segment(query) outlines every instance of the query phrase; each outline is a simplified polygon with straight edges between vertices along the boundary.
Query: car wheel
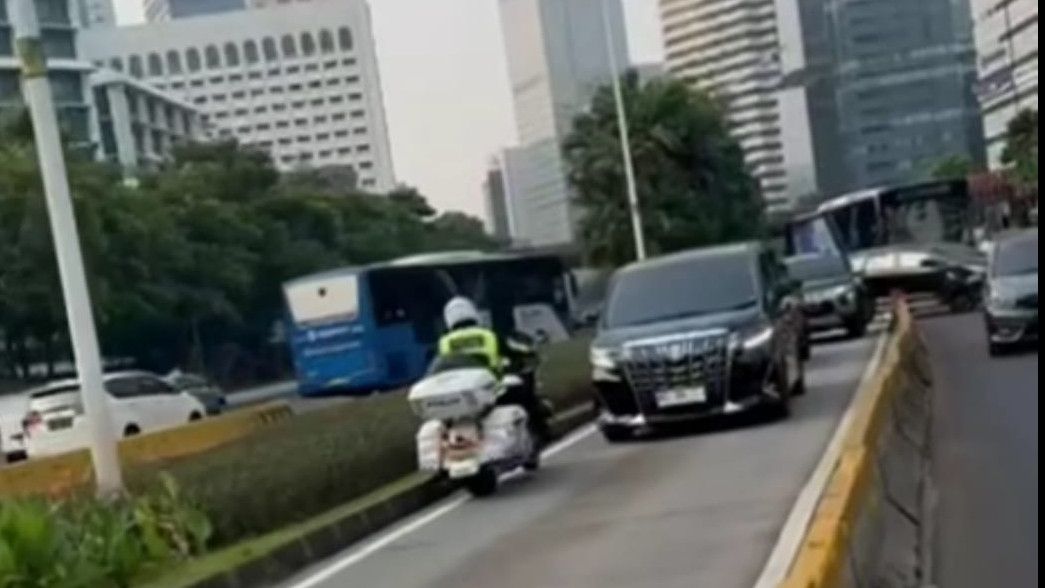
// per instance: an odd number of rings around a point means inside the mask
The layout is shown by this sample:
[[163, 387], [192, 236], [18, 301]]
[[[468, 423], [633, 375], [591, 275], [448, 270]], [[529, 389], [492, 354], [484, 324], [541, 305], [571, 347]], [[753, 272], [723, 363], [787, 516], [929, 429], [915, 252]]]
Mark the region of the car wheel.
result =
[[202, 415], [198, 412], [197, 411], [193, 411], [189, 416], [189, 422], [193, 422], [198, 421], [202, 419]]
[[139, 435], [141, 433], [140, 428], [134, 424], [130, 424], [125, 427], [124, 432], [124, 437], [131, 437]]
[[618, 425], [599, 425], [600, 432], [606, 441], [610, 443], [620, 443], [632, 440], [633, 436], [631, 429], [630, 428]]
[[496, 491], [498, 484], [498, 480], [496, 472], [488, 466], [483, 466], [477, 474], [466, 480], [465, 485], [468, 491], [475, 497], [483, 497], [491, 495]]
[[989, 356], [994, 357], [999, 357], [1004, 355], [1007, 349], [1001, 344], [993, 342], [988, 342], [988, 350]]
[[860, 315], [849, 319], [846, 323], [845, 328], [848, 336], [853, 339], [862, 338], [867, 332], [868, 326], [868, 322], [864, 321]]
[[801, 337], [800, 348], [800, 360], [803, 362], [807, 361], [811, 358], [812, 350], [811, 338], [808, 331], [804, 330]]

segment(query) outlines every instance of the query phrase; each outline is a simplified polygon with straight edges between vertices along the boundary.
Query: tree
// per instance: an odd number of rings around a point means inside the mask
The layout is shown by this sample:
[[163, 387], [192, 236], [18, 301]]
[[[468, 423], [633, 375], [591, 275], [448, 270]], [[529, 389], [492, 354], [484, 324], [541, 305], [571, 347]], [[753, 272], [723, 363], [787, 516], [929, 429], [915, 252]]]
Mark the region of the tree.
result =
[[[756, 182], [746, 170], [741, 149], [730, 135], [721, 109], [708, 95], [693, 91], [680, 81], [657, 79], [642, 86], [634, 73], [623, 76], [622, 87], [628, 122], [640, 207], [648, 252], [654, 254], [754, 236], [762, 230], [763, 211]], [[564, 143], [563, 149], [568, 176], [581, 211], [580, 226], [583, 250], [592, 263], [618, 265], [635, 258], [613, 95], [607, 86], [595, 93], [590, 110], [576, 118], [573, 130]]]
[[[422, 195], [413, 189], [397, 189], [398, 197], [360, 192], [344, 169], [329, 168], [280, 175], [267, 155], [228, 142], [178, 146], [170, 162], [142, 178], [135, 189], [124, 186], [118, 170], [71, 152], [67, 157], [71, 187], [103, 352], [107, 358], [131, 358], [144, 369], [165, 370], [178, 366], [204, 369], [223, 383], [282, 376], [286, 354], [269, 343], [273, 327], [284, 315], [282, 284], [288, 279], [321, 270], [373, 262], [417, 252], [456, 248], [492, 248], [478, 220], [456, 212], [436, 216]], [[0, 127], [0, 375], [26, 377], [29, 366], [69, 357], [62, 301], [30, 126]]]
[[963, 155], [950, 155], [936, 162], [933, 166], [930, 172], [931, 178], [937, 180], [945, 180], [964, 179], [970, 176], [976, 171], [976, 167], [971, 159]]
[[1026, 109], [1019, 112], [1007, 125], [1006, 142], [1001, 158], [1002, 163], [1010, 168], [1012, 176], [1021, 187], [1037, 189], [1038, 177], [1038, 111]]

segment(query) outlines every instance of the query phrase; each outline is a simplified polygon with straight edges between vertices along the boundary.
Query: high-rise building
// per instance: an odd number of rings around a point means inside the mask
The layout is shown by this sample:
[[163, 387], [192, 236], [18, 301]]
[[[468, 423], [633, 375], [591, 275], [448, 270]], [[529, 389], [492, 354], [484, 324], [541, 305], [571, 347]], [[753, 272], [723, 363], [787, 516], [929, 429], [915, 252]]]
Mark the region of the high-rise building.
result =
[[818, 189], [804, 77], [796, 74], [806, 68], [798, 0], [753, 0], [742, 2], [721, 2], [705, 0], [663, 0], [660, 5], [668, 73], [693, 87], [710, 93], [723, 103], [732, 134], [743, 150], [748, 167], [760, 184], [768, 208], [783, 208], [804, 194]]
[[240, 11], [105, 30], [90, 30], [82, 35], [82, 52], [98, 66], [120, 71], [199, 108], [224, 137], [235, 137], [240, 143], [268, 151], [279, 168], [350, 166], [358, 175], [361, 188], [383, 191], [391, 189], [395, 184], [369, 10], [365, 0], [312, 0], [310, 4], [300, 3], [263, 10]]
[[[97, 125], [91, 114], [92, 105], [89, 75], [92, 68], [91, 64], [80, 59], [77, 50], [78, 27], [81, 21], [79, 13], [80, 7], [78, 0], [36, 0], [36, 7], [42, 35], [44, 52], [47, 58], [52, 91], [60, 126], [70, 143], [77, 146], [92, 146], [97, 139]], [[0, 116], [24, 107], [20, 82], [20, 63], [14, 49], [14, 35], [7, 10], [7, 2], [0, 2]]]
[[95, 107], [98, 119], [101, 158], [119, 165], [130, 174], [142, 169], [147, 169], [169, 158], [173, 147], [180, 143], [206, 140], [209, 136], [198, 107], [172, 97], [126, 75], [108, 70], [99, 70], [91, 76]]
[[978, 69], [978, 96], [982, 110], [984, 131], [986, 137], [988, 161], [991, 168], [999, 168], [1008, 123], [1018, 111], [1025, 109], [1037, 110], [1038, 98], [1038, 0], [973, 0], [974, 28]]
[[508, 213], [503, 169], [500, 161], [494, 161], [488, 171], [486, 179], [483, 183], [483, 191], [485, 199], [485, 216], [487, 231], [497, 239], [503, 241], [508, 241], [511, 236], [510, 223]]
[[147, 21], [154, 22], [191, 17], [209, 15], [244, 9], [246, 5], [245, 0], [144, 0], [144, 12]]
[[[622, 6], [618, 0], [500, 0], [500, 9], [519, 145], [504, 152], [504, 175], [514, 238], [536, 245], [567, 243], [573, 240], [576, 212], [570, 204], [570, 194], [560, 149], [561, 141], [571, 131], [573, 119], [587, 108], [596, 90], [624, 71], [629, 63]], [[617, 71], [612, 70], [610, 50], [616, 62]]]
[[108, 27], [117, 26], [113, 0], [78, 0], [80, 12], [80, 23], [83, 28]]
[[974, 92], [976, 71], [969, 0], [878, 0], [871, 2], [844, 0], [825, 0], [833, 31], [835, 100], [838, 110], [838, 151], [842, 157], [850, 190], [907, 182], [925, 178], [934, 164], [948, 155], [965, 156], [978, 163], [984, 160], [983, 126]]

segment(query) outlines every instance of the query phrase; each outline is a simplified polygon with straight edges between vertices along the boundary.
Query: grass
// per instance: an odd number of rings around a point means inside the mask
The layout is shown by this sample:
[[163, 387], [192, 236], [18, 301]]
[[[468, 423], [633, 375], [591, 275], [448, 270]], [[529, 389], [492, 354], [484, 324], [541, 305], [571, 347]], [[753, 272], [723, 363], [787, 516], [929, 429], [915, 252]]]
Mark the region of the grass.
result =
[[[403, 391], [351, 401], [328, 409], [295, 416], [242, 439], [200, 455], [137, 467], [127, 473], [128, 483], [134, 490], [145, 491], [153, 485], [161, 472], [169, 472], [212, 521], [215, 531], [213, 547], [220, 547], [291, 526], [352, 501], [416, 472], [414, 435], [419, 421], [411, 412]], [[560, 411], [590, 400], [587, 360], [589, 337], [580, 337], [544, 349], [541, 371], [542, 391]]]

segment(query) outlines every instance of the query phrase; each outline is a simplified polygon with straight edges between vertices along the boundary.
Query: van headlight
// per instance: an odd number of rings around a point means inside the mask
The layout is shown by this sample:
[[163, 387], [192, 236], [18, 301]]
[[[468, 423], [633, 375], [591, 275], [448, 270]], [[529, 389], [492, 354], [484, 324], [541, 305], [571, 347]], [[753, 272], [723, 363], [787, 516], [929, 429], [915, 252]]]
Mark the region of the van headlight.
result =
[[772, 339], [774, 334], [774, 329], [772, 325], [761, 325], [757, 327], [740, 331], [736, 331], [732, 334], [730, 343], [732, 348], [745, 352], [750, 352], [763, 349], [768, 346]]
[[589, 357], [592, 367], [598, 369], [611, 370], [616, 368], [618, 359], [618, 355], [615, 350], [609, 348], [597, 347], [591, 347]]

